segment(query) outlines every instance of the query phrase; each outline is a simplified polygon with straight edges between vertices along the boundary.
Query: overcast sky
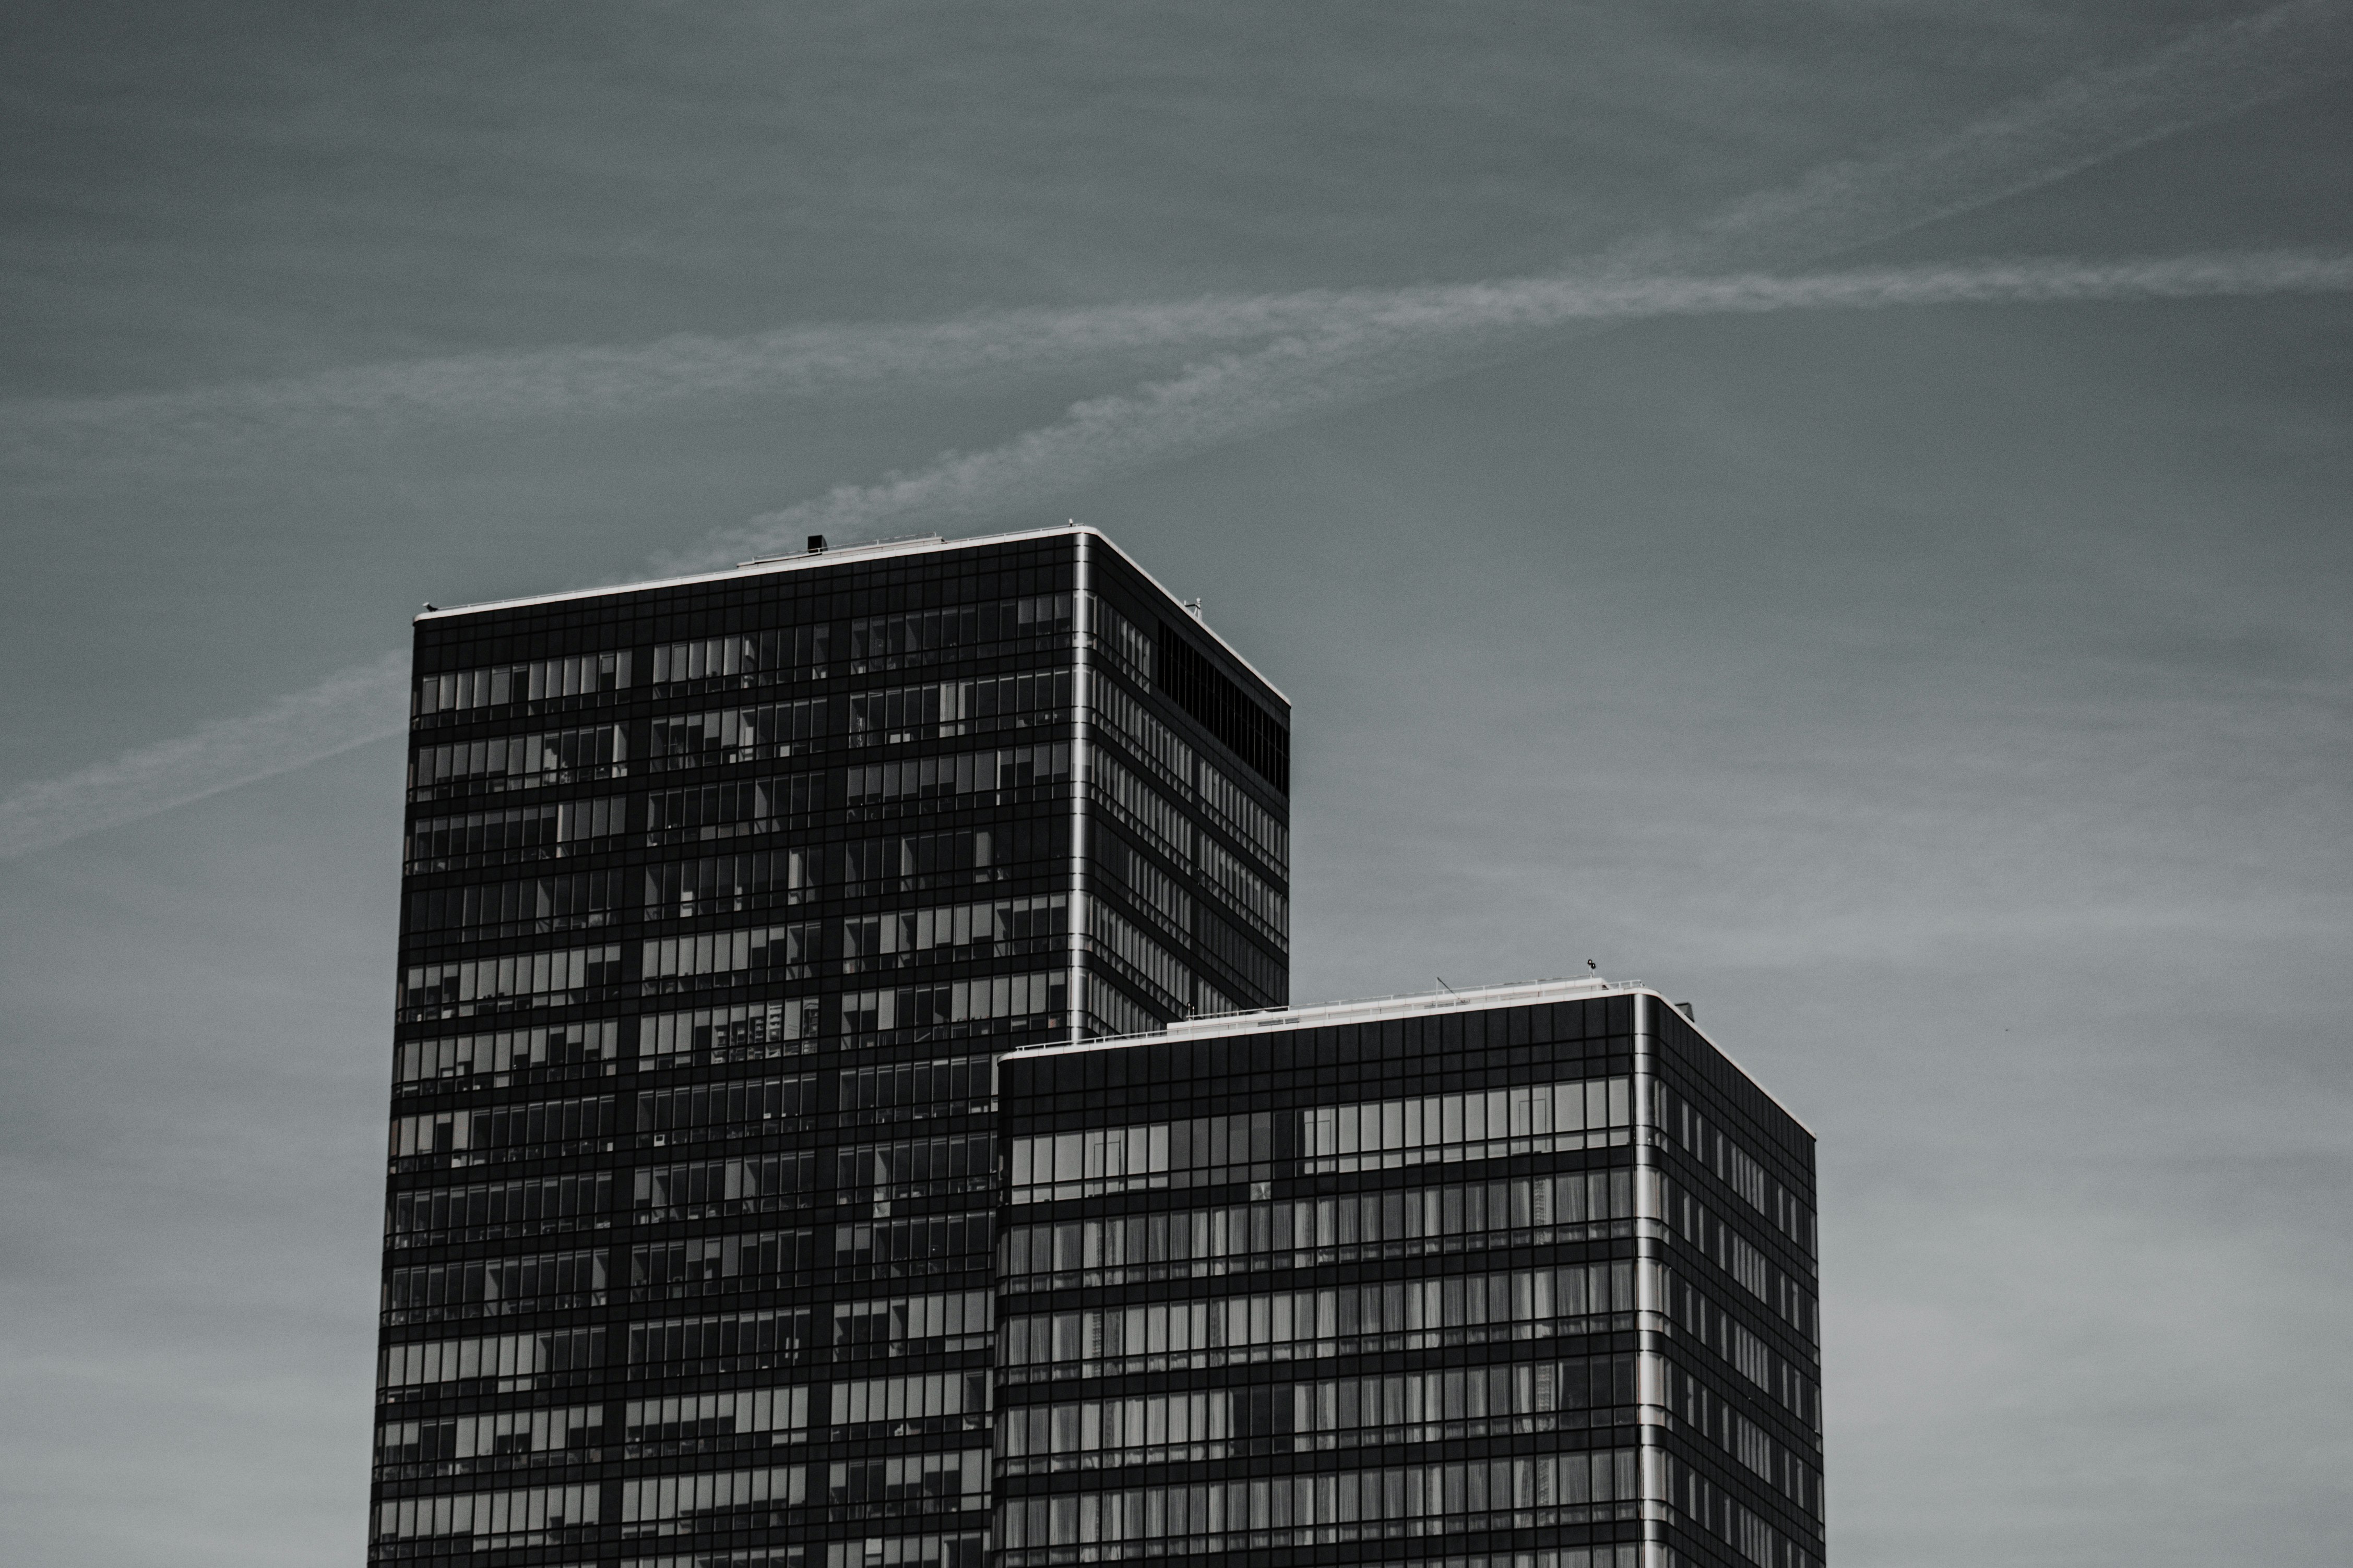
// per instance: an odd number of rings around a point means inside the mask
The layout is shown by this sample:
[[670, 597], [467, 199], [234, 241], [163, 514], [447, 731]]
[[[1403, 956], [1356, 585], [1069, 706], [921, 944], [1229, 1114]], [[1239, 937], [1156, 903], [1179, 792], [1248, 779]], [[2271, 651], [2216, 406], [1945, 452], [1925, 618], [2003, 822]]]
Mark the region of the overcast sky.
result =
[[[435, 404], [495, 357], [1042, 308], [1454, 283], [1575, 270], [1839, 161], [1931, 145], [2064, 79], [2261, 8], [2221, 0], [1613, 0], [1613, 4], [117, 5], [16, 5], [0, 49], [0, 456], [8, 528], [0, 792], [266, 707], [403, 643], [415, 607], [630, 578], [717, 531], [1063, 425], [1054, 472], [907, 506], [877, 533], [1093, 522], [1208, 615], [1295, 702], [1295, 996], [1307, 1000], [1570, 973], [1587, 961], [1674, 994], [1820, 1137], [1831, 1552], [1842, 1568], [2337, 1563], [2353, 1503], [2348, 696], [2353, 302], [2342, 294], [1703, 314], [1574, 335], [1491, 333], [1349, 395], [1311, 353], [1288, 405], [1091, 468], [1066, 409], [1182, 374], [1245, 342], [1004, 356], [996, 370], [924, 361], [818, 395], [738, 376], [636, 397], [582, 388]], [[311, 1568], [363, 1552], [400, 809], [400, 746], [391, 740], [3, 863], [0, 1558], [44, 1568]], [[2233, 76], [2174, 132], [1819, 264], [1922, 269], [1998, 256], [2091, 260], [2353, 246], [2352, 47], [2303, 40], [2270, 97]], [[407, 403], [372, 368], [448, 360]]]

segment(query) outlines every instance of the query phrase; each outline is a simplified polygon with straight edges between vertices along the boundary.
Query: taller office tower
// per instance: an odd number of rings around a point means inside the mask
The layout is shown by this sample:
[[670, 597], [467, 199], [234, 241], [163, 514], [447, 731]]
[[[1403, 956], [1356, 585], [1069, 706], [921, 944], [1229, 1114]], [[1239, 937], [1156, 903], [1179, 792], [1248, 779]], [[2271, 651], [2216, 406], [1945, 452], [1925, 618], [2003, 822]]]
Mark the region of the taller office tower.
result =
[[978, 1563], [987, 1526], [996, 1056], [1012, 1047], [1145, 1030], [1172, 1019], [1286, 1002], [1287, 704], [1237, 656], [1099, 534], [1059, 530], [965, 542], [921, 541], [774, 560], [702, 576], [429, 613], [417, 626], [371, 1560], [659, 1568], [853, 1568]]

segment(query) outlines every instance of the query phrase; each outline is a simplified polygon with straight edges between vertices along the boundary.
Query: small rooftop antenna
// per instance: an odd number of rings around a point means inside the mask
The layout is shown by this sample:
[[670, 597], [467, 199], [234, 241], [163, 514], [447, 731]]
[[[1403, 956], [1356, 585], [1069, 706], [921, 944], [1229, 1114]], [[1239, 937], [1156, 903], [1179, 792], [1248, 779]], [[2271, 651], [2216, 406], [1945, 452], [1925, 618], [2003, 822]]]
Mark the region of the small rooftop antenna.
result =
[[1444, 981], [1442, 976], [1434, 976], [1438, 985], [1451, 994], [1460, 994], [1457, 991]]
[[1598, 973], [1598, 963], [1595, 960], [1588, 958], [1588, 963], [1589, 971], [1593, 971]]
[[1203, 601], [1199, 596], [1189, 600], [1180, 601], [1181, 605], [1192, 617], [1198, 621], [1205, 621]]

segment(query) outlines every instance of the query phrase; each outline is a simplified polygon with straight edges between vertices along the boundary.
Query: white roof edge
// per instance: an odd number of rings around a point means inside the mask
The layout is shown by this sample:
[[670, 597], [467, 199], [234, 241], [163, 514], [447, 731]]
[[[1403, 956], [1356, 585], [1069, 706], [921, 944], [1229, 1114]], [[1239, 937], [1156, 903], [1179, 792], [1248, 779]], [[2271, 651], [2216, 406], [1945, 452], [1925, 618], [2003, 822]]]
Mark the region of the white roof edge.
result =
[[1182, 601], [1127, 552], [1100, 530], [1090, 525], [1078, 525], [1078, 531], [1091, 534], [1117, 554], [1133, 570], [1177, 607], [1190, 624], [1198, 627], [1238, 663], [1283, 702], [1288, 710], [1292, 700], [1253, 664], [1201, 617], [1194, 616]]
[[[1184, 1019], [1158, 1031], [1055, 1045], [1028, 1047], [1007, 1053], [1007, 1058], [1065, 1055], [1183, 1040], [1225, 1037], [1374, 1022], [1440, 1013], [1624, 994], [1649, 994], [1671, 1008], [1675, 1004], [1656, 987], [1641, 981], [1618, 982], [1595, 977], [1509, 983], [1492, 986], [1334, 1002], [1300, 1008], [1272, 1008]], [[1683, 1021], [1810, 1138], [1817, 1137], [1811, 1129], [1694, 1019]]]
[[815, 552], [761, 559], [723, 569], [503, 599], [425, 611], [412, 617], [412, 623], [617, 594], [736, 579], [751, 574], [816, 569], [849, 561], [860, 562], [1084, 532], [1101, 541], [1166, 598], [1177, 613], [1182, 614], [1289, 708], [1290, 699], [1205, 621], [1192, 616], [1179, 599], [1097, 526], [1067, 524], [955, 540], [931, 534], [865, 544], [847, 544]]

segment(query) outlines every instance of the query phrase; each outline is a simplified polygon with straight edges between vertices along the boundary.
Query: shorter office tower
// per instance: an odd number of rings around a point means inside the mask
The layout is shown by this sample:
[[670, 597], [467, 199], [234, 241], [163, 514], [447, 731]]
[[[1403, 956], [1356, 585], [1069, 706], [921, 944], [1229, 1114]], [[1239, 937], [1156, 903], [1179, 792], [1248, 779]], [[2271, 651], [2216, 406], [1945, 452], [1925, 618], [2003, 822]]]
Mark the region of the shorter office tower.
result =
[[1376, 1563], [1455, 1568], [1820, 1568], [1823, 1559], [1812, 1138], [1660, 994], [1595, 979], [1195, 1020], [1150, 1036], [1016, 1050], [999, 1064], [1006, 1181], [997, 1279], [995, 1547], [1001, 1568], [1247, 1554], [1251, 1568]]

